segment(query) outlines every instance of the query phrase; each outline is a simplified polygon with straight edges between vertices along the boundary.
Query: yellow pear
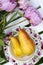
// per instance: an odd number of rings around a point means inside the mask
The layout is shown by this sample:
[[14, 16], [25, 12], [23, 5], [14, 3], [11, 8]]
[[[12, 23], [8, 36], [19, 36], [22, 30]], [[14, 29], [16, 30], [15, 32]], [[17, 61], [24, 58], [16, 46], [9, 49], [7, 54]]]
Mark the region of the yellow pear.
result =
[[35, 50], [35, 46], [34, 42], [27, 33], [24, 29], [21, 29], [18, 34], [18, 36], [20, 43], [22, 49], [24, 54], [27, 55], [31, 55]]
[[17, 56], [18, 57], [22, 57], [23, 55], [22, 50], [20, 46], [20, 44], [17, 38], [13, 37], [10, 37], [11, 48], [13, 53], [13, 55]]

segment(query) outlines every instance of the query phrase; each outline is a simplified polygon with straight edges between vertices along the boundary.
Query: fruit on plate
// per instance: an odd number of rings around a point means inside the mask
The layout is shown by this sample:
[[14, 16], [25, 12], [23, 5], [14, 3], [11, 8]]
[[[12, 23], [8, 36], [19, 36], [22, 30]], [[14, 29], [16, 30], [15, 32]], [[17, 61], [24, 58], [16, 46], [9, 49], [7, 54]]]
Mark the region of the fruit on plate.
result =
[[34, 53], [35, 49], [35, 45], [34, 42], [28, 34], [24, 29], [21, 29], [18, 34], [18, 36], [22, 50], [25, 55], [32, 55], [30, 54]]
[[11, 42], [10, 46], [11, 44], [11, 49], [13, 53], [13, 55], [14, 55], [18, 57], [22, 57], [23, 55], [22, 48], [21, 50], [20, 44], [17, 38], [11, 36], [10, 39], [10, 44]]

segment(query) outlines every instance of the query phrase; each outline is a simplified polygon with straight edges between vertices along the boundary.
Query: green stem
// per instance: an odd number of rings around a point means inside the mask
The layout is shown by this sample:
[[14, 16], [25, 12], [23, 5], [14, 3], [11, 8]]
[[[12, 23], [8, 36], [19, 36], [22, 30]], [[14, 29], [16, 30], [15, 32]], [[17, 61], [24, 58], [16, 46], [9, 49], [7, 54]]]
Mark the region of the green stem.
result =
[[2, 65], [6, 63], [10, 61], [6, 60], [5, 62], [1, 63], [1, 65]]
[[7, 25], [12, 22], [22, 17], [20, 17], [20, 16], [16, 18], [12, 21], [10, 21], [5, 25]]
[[3, 28], [2, 28], [4, 31], [6, 20], [6, 16], [4, 16], [3, 21]]
[[[12, 22], [24, 16], [23, 15], [23, 14], [17, 11], [10, 19], [6, 24], [7, 25]], [[16, 18], [17, 14], [19, 14], [18, 18], [17, 16]]]
[[15, 18], [17, 14], [17, 11], [10, 19], [7, 24], [11, 23]]
[[11, 27], [15, 26], [21, 23], [26, 21], [28, 19], [25, 19], [15, 24], [9, 26], [4, 29], [7, 29]]

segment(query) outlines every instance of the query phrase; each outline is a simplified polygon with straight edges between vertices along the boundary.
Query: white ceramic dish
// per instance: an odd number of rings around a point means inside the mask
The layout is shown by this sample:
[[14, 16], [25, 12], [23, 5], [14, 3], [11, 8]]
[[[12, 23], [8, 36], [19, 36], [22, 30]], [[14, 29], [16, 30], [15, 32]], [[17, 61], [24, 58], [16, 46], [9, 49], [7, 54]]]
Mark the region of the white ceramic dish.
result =
[[[13, 65], [15, 64], [16, 65], [16, 64], [19, 65], [26, 65], [24, 64], [29, 65], [33, 65], [37, 62], [39, 61], [41, 53], [41, 41], [42, 41], [39, 35], [35, 33], [35, 31], [30, 28], [26, 27], [27, 28], [24, 28], [34, 41], [36, 45], [36, 49], [34, 54], [33, 54], [29, 56], [21, 58], [23, 59], [18, 59], [14, 56], [12, 54], [10, 50], [10, 40], [8, 44], [9, 45], [4, 46], [4, 52], [7, 59], [11, 62], [12, 62]], [[17, 32], [14, 34], [14, 36], [18, 34], [18, 33], [17, 29], [21, 29], [20, 28], [16, 28], [13, 32]], [[24, 59], [25, 59], [25, 60], [24, 61]]]

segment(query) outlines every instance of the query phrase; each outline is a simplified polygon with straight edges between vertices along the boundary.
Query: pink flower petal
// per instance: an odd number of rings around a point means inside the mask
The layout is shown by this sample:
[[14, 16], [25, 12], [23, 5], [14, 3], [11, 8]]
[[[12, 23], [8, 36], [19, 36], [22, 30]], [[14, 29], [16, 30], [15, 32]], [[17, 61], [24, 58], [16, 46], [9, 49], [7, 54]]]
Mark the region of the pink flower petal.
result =
[[29, 19], [30, 19], [30, 23], [33, 25], [39, 25], [37, 24], [41, 23], [41, 21], [42, 19], [40, 14], [34, 7], [30, 6], [23, 12], [25, 12], [24, 16]]
[[5, 2], [9, 2], [11, 0], [0, 0], [0, 2], [3, 2], [1, 3]]
[[17, 4], [17, 2], [10, 0], [12, 1], [8, 0], [0, 0], [0, 10], [6, 10], [8, 12], [12, 11], [16, 6]]
[[8, 5], [8, 6], [6, 10], [8, 12], [12, 11], [16, 6], [18, 4], [16, 2], [13, 4], [9, 2]]
[[0, 8], [2, 10], [6, 10], [8, 6], [9, 2], [5, 3], [4, 2]]

